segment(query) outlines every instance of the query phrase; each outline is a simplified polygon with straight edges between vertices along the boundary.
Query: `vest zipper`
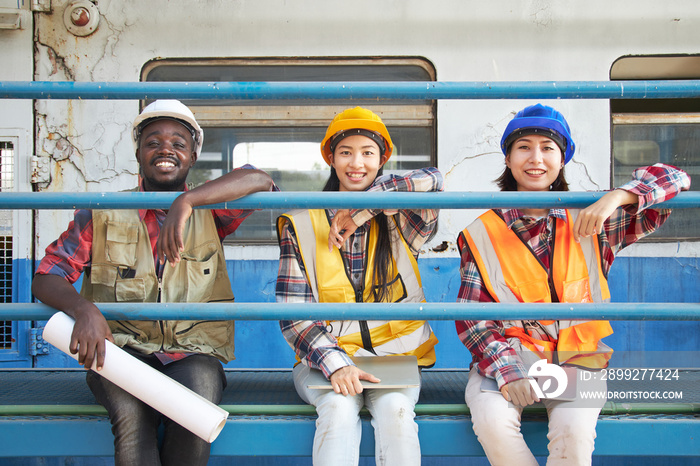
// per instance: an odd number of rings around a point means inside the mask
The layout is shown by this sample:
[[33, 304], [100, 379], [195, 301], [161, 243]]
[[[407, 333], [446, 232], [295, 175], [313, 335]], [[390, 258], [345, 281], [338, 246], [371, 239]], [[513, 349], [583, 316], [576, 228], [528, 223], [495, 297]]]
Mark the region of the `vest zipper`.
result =
[[[366, 320], [360, 320], [359, 323], [361, 336], [364, 349], [376, 355], [376, 352], [373, 347], [370, 331]], [[363, 296], [364, 294], [364, 287], [366, 275], [366, 267], [364, 267], [360, 289], [355, 290], [355, 299], [356, 303], [362, 303], [364, 300]], [[369, 244], [369, 237], [371, 233], [371, 227], [367, 233], [367, 238], [365, 247], [365, 251], [367, 251]]]
[[[162, 276], [165, 263], [162, 267], [159, 264], [157, 273], [158, 285], [157, 303], [161, 303], [162, 293]], [[162, 336], [162, 340], [161, 345], [160, 352], [164, 352], [165, 332], [164, 323], [162, 320], [158, 320]]]
[[550, 240], [551, 245], [550, 258], [550, 266], [548, 272], [548, 282], [549, 282], [551, 298], [553, 303], [561, 302], [557, 294], [554, 282], [553, 281], [553, 269], [556, 239], [557, 230], [556, 225], [556, 219], [553, 219], [552, 233]]
[[158, 279], [158, 290], [157, 299], [157, 303], [159, 303], [161, 302], [162, 284], [162, 277], [159, 276]]
[[[356, 289], [351, 276], [350, 265], [346, 258], [340, 250], [339, 252], [344, 265], [345, 272], [355, 292], [355, 303], [362, 303], [363, 301], [366, 268], [363, 268], [363, 272], [359, 289]], [[360, 329], [360, 333], [364, 349], [376, 355], [375, 351], [372, 344], [369, 328], [366, 320], [359, 320], [358, 322]], [[365, 252], [368, 250], [371, 231], [370, 227], [366, 236]], [[328, 212], [326, 209], [326, 215], [330, 224], [331, 221]]]

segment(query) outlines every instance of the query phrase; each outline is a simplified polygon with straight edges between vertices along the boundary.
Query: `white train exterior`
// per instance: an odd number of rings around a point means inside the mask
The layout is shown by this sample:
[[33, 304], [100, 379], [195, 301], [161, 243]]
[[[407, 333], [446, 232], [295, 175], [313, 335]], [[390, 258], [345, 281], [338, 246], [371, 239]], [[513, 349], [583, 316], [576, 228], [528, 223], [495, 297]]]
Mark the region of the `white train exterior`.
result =
[[[700, 51], [700, 11], [695, 0], [614, 2], [595, 0], [584, 2], [544, 0], [485, 2], [469, 0], [428, 2], [412, 0], [338, 2], [315, 0], [241, 0], [143, 1], [0, 0], [0, 59], [0, 81], [140, 82], [147, 79], [180, 80], [191, 70], [211, 66], [215, 76], [247, 76], [246, 67], [275, 67], [269, 80], [284, 80], [286, 68], [320, 67], [319, 76], [335, 76], [334, 81], [362, 80], [357, 74], [333, 71], [338, 66], [383, 70], [402, 65], [435, 81], [608, 81], [631, 72], [617, 69], [625, 59], [662, 57], [664, 74], [653, 66], [643, 66], [638, 79], [700, 78], [697, 56]], [[5, 99], [0, 102], [0, 142], [6, 141], [2, 191], [32, 192], [110, 192], [135, 187], [138, 170], [130, 137], [130, 124], [142, 105], [138, 100]], [[514, 98], [446, 100], [377, 104], [391, 127], [407, 126], [403, 146], [410, 145], [411, 127], [420, 127], [426, 151], [404, 150], [405, 167], [421, 163], [437, 166], [443, 172], [447, 191], [496, 191], [493, 181], [504, 167], [499, 145], [501, 133], [514, 112], [535, 101]], [[687, 224], [676, 234], [633, 246], [618, 261], [626, 281], [618, 301], [697, 301], [699, 230]], [[543, 102], [560, 109], [571, 125], [578, 149], [566, 172], [573, 190], [610, 189], [619, 170], [636, 165], [633, 157], [614, 159], [613, 127], [621, 120], [608, 99], [563, 99]], [[228, 127], [250, 130], [275, 127], [272, 118], [291, 135], [295, 125], [318, 130], [351, 102], [190, 102], [205, 128], [205, 140]], [[65, 229], [73, 212], [66, 210], [4, 211], [3, 235], [13, 238], [9, 247], [14, 269], [14, 301], [28, 301], [32, 269], [47, 245]], [[480, 210], [443, 210], [437, 236], [427, 245], [420, 260], [429, 299], [454, 302], [459, 284], [456, 236]], [[238, 300], [273, 301], [278, 247], [268, 238], [226, 242], [227, 259], [234, 265], [234, 289]], [[231, 367], [290, 367], [294, 359], [274, 322], [240, 324], [237, 337], [238, 360]], [[679, 338], [670, 349], [697, 350], [698, 324], [689, 322], [652, 328], [642, 323], [618, 323], [618, 345], [633, 351], [632, 341], [642, 335], [647, 349], [658, 349], [668, 328]], [[438, 354], [438, 367], [467, 367], [470, 356], [457, 340], [453, 324], [442, 321], [435, 326], [443, 349]], [[237, 160], [230, 151], [228, 162], [211, 156], [213, 170], [250, 163], [267, 170], [284, 172], [290, 164], [289, 153]], [[57, 355], [33, 356], [18, 350], [1, 357], [0, 366], [47, 367], [70, 364]], [[694, 176], [700, 169], [700, 137], [695, 136], [684, 167]], [[699, 109], [665, 117], [664, 123], [698, 125]], [[15, 323], [12, 338], [23, 339], [29, 323]], [[318, 140], [310, 139], [306, 156], [314, 158]], [[637, 122], [653, 124], [639, 114]]]

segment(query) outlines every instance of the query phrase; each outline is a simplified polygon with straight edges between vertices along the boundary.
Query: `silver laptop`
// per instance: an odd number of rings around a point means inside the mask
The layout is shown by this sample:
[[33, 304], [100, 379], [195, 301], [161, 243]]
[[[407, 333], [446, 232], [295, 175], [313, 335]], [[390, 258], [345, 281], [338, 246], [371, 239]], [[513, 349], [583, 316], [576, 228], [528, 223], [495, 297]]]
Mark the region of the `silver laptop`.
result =
[[[420, 387], [420, 378], [416, 356], [377, 356], [373, 357], [351, 357], [356, 366], [362, 370], [375, 376], [382, 381], [374, 383], [363, 380], [361, 382], [363, 389], [393, 389], [415, 387]], [[312, 369], [309, 377], [307, 380], [307, 387], [313, 389], [332, 389], [331, 383], [326, 378], [320, 370]]]

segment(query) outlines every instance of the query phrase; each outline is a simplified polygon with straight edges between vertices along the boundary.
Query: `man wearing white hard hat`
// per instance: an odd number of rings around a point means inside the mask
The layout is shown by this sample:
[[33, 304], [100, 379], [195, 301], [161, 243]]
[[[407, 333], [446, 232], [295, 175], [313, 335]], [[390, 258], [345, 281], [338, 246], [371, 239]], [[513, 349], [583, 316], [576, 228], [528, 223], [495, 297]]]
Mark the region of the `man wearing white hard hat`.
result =
[[[87, 369], [96, 364], [97, 371], [87, 372], [87, 381], [97, 400], [107, 409], [115, 438], [115, 465], [205, 465], [209, 457], [209, 444], [99, 375], [105, 356], [105, 340], [109, 340], [146, 363], [215, 403], [219, 402], [226, 383], [221, 362], [233, 360], [234, 323], [230, 321], [106, 321], [94, 302], [232, 302], [233, 298], [221, 242], [253, 211], [193, 209], [198, 206], [231, 201], [254, 192], [276, 189], [268, 174], [252, 168], [238, 169], [192, 190], [187, 190], [185, 181], [202, 150], [203, 132], [190, 109], [177, 100], [159, 100], [148, 105], [133, 123], [132, 136], [140, 173], [140, 191], [182, 191], [168, 210], [77, 210], [67, 230], [49, 247], [37, 270], [32, 287], [33, 294], [43, 302], [70, 315], [76, 321], [69, 348]], [[164, 425], [163, 443], [159, 449], [157, 431], [160, 422]], [[84, 273], [80, 294], [72, 285]]]

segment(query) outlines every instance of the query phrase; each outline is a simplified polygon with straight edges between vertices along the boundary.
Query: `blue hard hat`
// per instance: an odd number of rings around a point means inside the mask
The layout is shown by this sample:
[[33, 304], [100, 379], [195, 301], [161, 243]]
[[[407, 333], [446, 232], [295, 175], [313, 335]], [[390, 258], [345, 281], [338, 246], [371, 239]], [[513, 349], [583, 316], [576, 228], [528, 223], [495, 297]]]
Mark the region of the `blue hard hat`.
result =
[[511, 143], [521, 136], [529, 134], [539, 134], [551, 138], [561, 149], [564, 155], [565, 163], [569, 162], [573, 156], [575, 149], [575, 145], [570, 133], [570, 129], [568, 124], [562, 114], [551, 107], [540, 104], [536, 104], [525, 108], [516, 114], [516, 116], [510, 121], [505, 130], [501, 142], [501, 146], [502, 152], [506, 155], [507, 149]]

